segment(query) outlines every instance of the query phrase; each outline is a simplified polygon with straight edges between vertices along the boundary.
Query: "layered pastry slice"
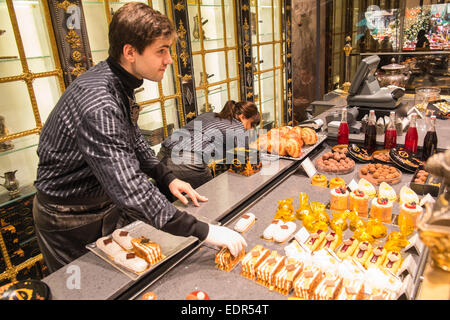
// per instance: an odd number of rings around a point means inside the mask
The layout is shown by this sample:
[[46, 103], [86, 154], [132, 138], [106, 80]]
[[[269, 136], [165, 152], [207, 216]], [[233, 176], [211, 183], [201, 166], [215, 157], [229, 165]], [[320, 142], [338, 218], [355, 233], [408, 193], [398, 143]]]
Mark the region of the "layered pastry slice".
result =
[[284, 295], [288, 295], [293, 288], [293, 284], [295, 280], [299, 275], [303, 269], [304, 265], [300, 260], [293, 258], [286, 257], [285, 265], [282, 268], [275, 276], [274, 281], [274, 290]]
[[372, 218], [380, 220], [385, 223], [390, 224], [392, 219], [392, 215], [393, 203], [386, 198], [374, 198], [372, 201], [371, 205], [370, 214], [370, 218]]
[[284, 256], [279, 255], [277, 251], [272, 251], [271, 253], [256, 269], [257, 282], [269, 288], [272, 288], [274, 284], [274, 278], [278, 271], [284, 266], [285, 260]]
[[341, 292], [338, 297], [337, 299], [340, 300], [363, 300], [364, 298], [364, 282], [360, 280], [356, 279], [343, 279], [343, 284]]
[[242, 270], [241, 275], [249, 279], [254, 280], [256, 277], [256, 272], [257, 268], [267, 257], [270, 253], [270, 250], [265, 248], [260, 245], [256, 245], [252, 250], [247, 253], [241, 261], [241, 268]]
[[318, 285], [314, 292], [314, 300], [336, 300], [342, 288], [342, 279], [338, 276], [329, 272], [325, 272], [324, 277]]
[[230, 271], [236, 266], [243, 257], [245, 255], [245, 251], [244, 249], [235, 257], [233, 256], [227, 247], [224, 247], [216, 254], [215, 259], [215, 263], [217, 268], [221, 270], [229, 272]]
[[381, 246], [377, 246], [371, 253], [365, 263], [364, 266], [368, 269], [372, 267], [380, 267], [383, 263], [387, 255], [387, 250]]
[[359, 189], [357, 189], [350, 193], [349, 200], [349, 210], [357, 212], [358, 216], [363, 217], [368, 217], [369, 207], [369, 196], [363, 191]]
[[367, 241], [362, 241], [364, 242], [360, 242], [358, 246], [352, 256], [364, 266], [372, 251], [372, 245]]
[[322, 279], [323, 277], [323, 272], [317, 267], [310, 265], [306, 265], [301, 273], [294, 282], [294, 288], [295, 296], [299, 298], [309, 300], [314, 298], [314, 291]]
[[332, 189], [330, 192], [330, 210], [339, 211], [343, 211], [348, 209], [348, 205], [349, 193], [346, 189], [340, 187], [338, 188]]
[[152, 265], [160, 261], [164, 258], [161, 251], [160, 245], [143, 236], [140, 238], [133, 238], [132, 240], [133, 248], [137, 256], [143, 259]]
[[344, 260], [347, 256], [352, 256], [359, 244], [358, 240], [352, 237], [351, 238], [344, 240], [344, 241], [341, 245], [336, 252], [336, 254], [340, 259]]

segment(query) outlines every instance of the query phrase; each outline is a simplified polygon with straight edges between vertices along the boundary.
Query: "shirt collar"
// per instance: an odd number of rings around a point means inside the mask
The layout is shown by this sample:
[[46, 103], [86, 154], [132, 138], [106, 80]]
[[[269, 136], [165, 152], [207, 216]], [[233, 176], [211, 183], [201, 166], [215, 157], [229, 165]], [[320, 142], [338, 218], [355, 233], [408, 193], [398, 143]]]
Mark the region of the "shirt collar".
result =
[[128, 89], [133, 90], [143, 85], [143, 79], [139, 79], [134, 76], [127, 71], [118, 63], [113, 59], [109, 56], [106, 61], [115, 75], [119, 78], [122, 84]]

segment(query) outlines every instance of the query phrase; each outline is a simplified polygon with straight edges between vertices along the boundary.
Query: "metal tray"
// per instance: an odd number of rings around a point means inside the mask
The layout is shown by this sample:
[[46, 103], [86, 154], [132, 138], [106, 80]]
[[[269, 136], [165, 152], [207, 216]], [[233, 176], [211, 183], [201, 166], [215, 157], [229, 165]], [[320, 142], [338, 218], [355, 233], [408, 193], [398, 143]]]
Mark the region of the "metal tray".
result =
[[151, 226], [141, 221], [136, 221], [120, 229], [128, 231], [131, 236], [136, 238], [144, 236], [158, 243], [161, 247], [161, 251], [164, 257], [162, 260], [151, 266], [148, 269], [141, 273], [134, 273], [115, 263], [103, 251], [98, 249], [95, 242], [86, 245], [87, 248], [100, 258], [104, 260], [123, 273], [133, 280], [137, 280], [152, 271], [165, 261], [181, 251], [190, 243], [187, 242], [195, 242], [196, 240], [192, 237], [187, 238], [175, 236], [165, 232], [158, 230]]

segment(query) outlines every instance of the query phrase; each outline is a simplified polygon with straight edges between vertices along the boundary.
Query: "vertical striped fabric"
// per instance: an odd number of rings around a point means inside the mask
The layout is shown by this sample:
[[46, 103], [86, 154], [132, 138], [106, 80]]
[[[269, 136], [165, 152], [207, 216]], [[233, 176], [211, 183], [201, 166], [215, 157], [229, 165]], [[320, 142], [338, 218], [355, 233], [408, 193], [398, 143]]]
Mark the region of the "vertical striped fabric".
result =
[[128, 96], [133, 94], [133, 90], [126, 90], [118, 78], [111, 70], [107, 62], [103, 61], [87, 71], [68, 87], [49, 116], [42, 130], [38, 149], [39, 163], [35, 187], [41, 192], [50, 196], [64, 198], [89, 198], [107, 195], [120, 208], [135, 218], [146, 221], [160, 230], [173, 216], [178, 211], [151, 182], [141, 168], [152, 169], [160, 164], [155, 155], [143, 138], [138, 127], [132, 123], [129, 113]]

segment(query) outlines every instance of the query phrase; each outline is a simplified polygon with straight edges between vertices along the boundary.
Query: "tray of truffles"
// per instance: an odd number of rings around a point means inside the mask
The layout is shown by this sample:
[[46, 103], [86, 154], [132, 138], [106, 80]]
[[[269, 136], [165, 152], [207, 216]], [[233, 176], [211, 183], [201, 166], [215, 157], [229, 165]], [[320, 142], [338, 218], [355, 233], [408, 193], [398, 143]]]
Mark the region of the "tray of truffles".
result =
[[192, 241], [187, 238], [179, 237], [160, 231], [141, 221], [136, 221], [122, 228], [115, 230], [109, 235], [100, 238], [85, 246], [93, 253], [110, 264], [133, 280], [138, 279], [158, 266], [163, 261], [179, 252], [186, 246], [186, 241]]
[[263, 153], [275, 155], [282, 159], [295, 160], [300, 160], [304, 158], [320, 144], [327, 139], [326, 135], [321, 134], [317, 134], [315, 130], [310, 128], [284, 126], [282, 127], [270, 129], [266, 134], [261, 134], [249, 147], [258, 149]]
[[418, 195], [422, 195], [431, 194], [431, 196], [436, 197], [439, 195], [442, 185], [442, 180], [440, 177], [436, 177], [429, 173], [421, 167], [420, 167], [413, 176], [410, 184], [410, 188], [415, 191]]
[[347, 156], [345, 152], [340, 151], [344, 149], [339, 149], [339, 151], [334, 151], [332, 150], [323, 154], [323, 155], [316, 160], [316, 166], [319, 172], [325, 173], [344, 174], [349, 173], [353, 171], [355, 167], [355, 161]]
[[359, 177], [365, 179], [371, 183], [378, 185], [383, 182], [391, 184], [398, 184], [401, 180], [402, 174], [400, 170], [392, 166], [384, 164], [378, 163], [374, 164], [372, 163], [367, 165], [363, 166], [359, 169]]

